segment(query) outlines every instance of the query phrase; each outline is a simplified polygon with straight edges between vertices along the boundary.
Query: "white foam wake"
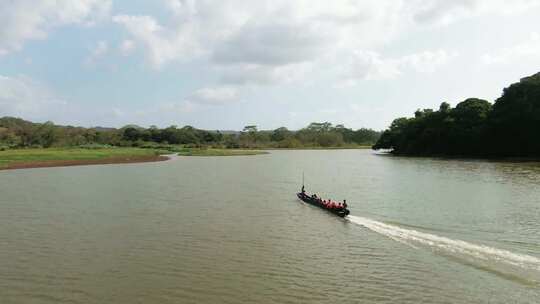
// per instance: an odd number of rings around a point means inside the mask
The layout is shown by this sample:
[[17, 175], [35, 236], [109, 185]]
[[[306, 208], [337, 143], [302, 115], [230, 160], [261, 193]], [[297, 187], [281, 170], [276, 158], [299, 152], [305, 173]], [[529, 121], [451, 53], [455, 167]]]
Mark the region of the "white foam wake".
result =
[[462, 255], [472, 256], [479, 259], [496, 261], [528, 269], [540, 271], [540, 259], [535, 257], [523, 254], [519, 254], [487, 246], [474, 244], [460, 240], [456, 240], [431, 234], [387, 224], [366, 218], [355, 216], [348, 216], [350, 222], [363, 226], [375, 232], [379, 233], [397, 241], [403, 242], [412, 245], [416, 244], [428, 246], [432, 248]]

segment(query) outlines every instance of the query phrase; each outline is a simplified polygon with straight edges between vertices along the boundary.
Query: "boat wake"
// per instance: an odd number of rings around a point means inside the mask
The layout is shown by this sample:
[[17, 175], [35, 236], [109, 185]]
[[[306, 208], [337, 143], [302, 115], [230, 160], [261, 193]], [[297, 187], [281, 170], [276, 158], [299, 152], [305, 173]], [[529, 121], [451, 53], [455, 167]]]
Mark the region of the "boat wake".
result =
[[383, 235], [397, 241], [405, 243], [415, 248], [418, 246], [426, 246], [434, 250], [441, 251], [446, 254], [451, 254], [471, 257], [489, 262], [503, 263], [509, 265], [536, 272], [540, 271], [540, 260], [539, 258], [523, 254], [519, 254], [487, 246], [474, 244], [460, 240], [456, 240], [414, 230], [407, 229], [362, 217], [354, 216], [350, 215], [347, 219], [351, 222], [365, 227], [375, 232]]

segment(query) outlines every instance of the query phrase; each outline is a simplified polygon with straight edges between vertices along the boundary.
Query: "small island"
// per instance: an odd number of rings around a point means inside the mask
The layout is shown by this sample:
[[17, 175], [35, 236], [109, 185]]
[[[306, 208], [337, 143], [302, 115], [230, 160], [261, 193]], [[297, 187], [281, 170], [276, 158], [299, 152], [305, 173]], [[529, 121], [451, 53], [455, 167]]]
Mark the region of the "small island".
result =
[[163, 161], [168, 159], [168, 157], [161, 155], [164, 151], [158, 151], [136, 148], [98, 148], [94, 149], [82, 148], [57, 148], [43, 149], [39, 148], [19, 149], [13, 149], [0, 151], [0, 170], [48, 167], [88, 165], [133, 163]]
[[403, 117], [395, 119], [373, 147], [374, 150], [387, 149], [396, 155], [417, 156], [442, 156], [463, 157], [540, 159], [540, 72], [505, 88], [501, 97], [496, 100], [494, 104], [482, 99], [470, 98], [458, 104], [453, 109], [448, 103], [443, 102], [437, 111], [430, 109], [417, 110], [414, 117], [410, 118]]

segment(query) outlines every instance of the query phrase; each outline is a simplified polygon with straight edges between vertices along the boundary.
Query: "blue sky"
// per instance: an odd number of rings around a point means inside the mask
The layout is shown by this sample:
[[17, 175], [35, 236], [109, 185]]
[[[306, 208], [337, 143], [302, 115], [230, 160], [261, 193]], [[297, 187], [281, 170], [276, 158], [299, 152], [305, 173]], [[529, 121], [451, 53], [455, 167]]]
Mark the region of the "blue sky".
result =
[[88, 126], [120, 126], [133, 123], [145, 126], [191, 125], [208, 129], [241, 129], [244, 125], [257, 124], [262, 130], [285, 126], [294, 130], [314, 121], [328, 121], [354, 128], [367, 127], [383, 130], [397, 116], [410, 116], [418, 108], [436, 108], [444, 100], [454, 105], [468, 97], [479, 97], [492, 101], [500, 95], [504, 87], [540, 70], [540, 0], [503, 1], [499, 0], [394, 0], [324, 1], [314, 0], [280, 1], [136, 0], [55, 0], [0, 0], [0, 116], [16, 116], [31, 120]]

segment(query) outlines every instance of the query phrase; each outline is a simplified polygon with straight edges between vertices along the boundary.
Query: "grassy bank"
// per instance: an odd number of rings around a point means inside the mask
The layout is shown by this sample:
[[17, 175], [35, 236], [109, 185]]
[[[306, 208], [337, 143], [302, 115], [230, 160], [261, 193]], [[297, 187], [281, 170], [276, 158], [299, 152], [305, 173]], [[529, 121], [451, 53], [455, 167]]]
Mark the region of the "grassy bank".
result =
[[229, 149], [215, 149], [211, 148], [207, 149], [183, 148], [176, 151], [180, 156], [233, 156], [254, 155], [267, 154], [268, 152], [256, 150], [251, 150]]
[[11, 169], [40, 167], [63, 166], [94, 164], [121, 163], [140, 162], [156, 161], [167, 159], [158, 155], [165, 154], [168, 152], [149, 149], [129, 148], [111, 148], [91, 149], [69, 148], [52, 148], [50, 149], [17, 149], [0, 151], [0, 169]]

